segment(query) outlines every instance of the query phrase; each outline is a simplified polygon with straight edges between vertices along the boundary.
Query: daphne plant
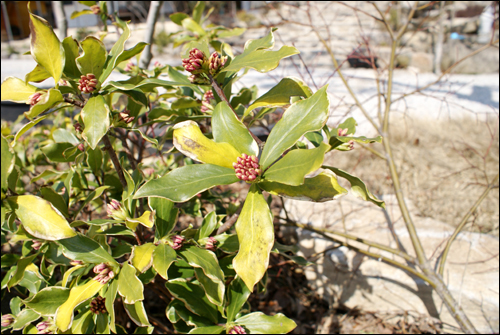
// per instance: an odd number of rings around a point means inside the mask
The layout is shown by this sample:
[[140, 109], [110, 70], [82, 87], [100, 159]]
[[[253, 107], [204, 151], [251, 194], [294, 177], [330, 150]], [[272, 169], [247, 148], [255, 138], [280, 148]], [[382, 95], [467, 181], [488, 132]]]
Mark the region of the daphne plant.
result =
[[[2, 99], [26, 104], [28, 122], [12, 135], [9, 127], [2, 127], [1, 215], [2, 245], [9, 243], [11, 252], [2, 255], [2, 298], [9, 297], [11, 313], [2, 316], [2, 329], [21, 330], [26, 333], [151, 333], [162, 326], [146, 313], [148, 290], [155, 290], [164, 301], [167, 322], [179, 333], [288, 333], [296, 327], [295, 321], [282, 314], [270, 315], [251, 310], [247, 300], [257, 287], [265, 288], [271, 251], [301, 264], [307, 263], [302, 257], [289, 255], [290, 249], [275, 241], [272, 213], [263, 192], [278, 196], [311, 201], [331, 201], [348, 192], [338, 184], [337, 176], [348, 179], [354, 192], [367, 200], [383, 206], [356, 177], [335, 168], [323, 166], [325, 153], [331, 150], [347, 150], [353, 141], [367, 143], [379, 140], [355, 136], [355, 121], [350, 119], [332, 130], [326, 126], [330, 110], [326, 85], [314, 93], [299, 79], [286, 78], [257, 99], [257, 88], [246, 88], [235, 94], [230, 91], [242, 68], [252, 68], [264, 73], [276, 68], [281, 60], [299, 52], [288, 45], [274, 52], [274, 29], [260, 39], [247, 41], [243, 53], [234, 56], [229, 46], [216, 43], [224, 30], [192, 36], [193, 22], [202, 22], [203, 3], [198, 3], [193, 18], [175, 13], [189, 33], [181, 67], [160, 64], [152, 69], [126, 67], [132, 58], [140, 55], [146, 44], [140, 43], [127, 50], [124, 46], [131, 33], [127, 22], [111, 16], [121, 35], [108, 52], [100, 39], [88, 37], [79, 43], [70, 36], [61, 42], [44, 19], [30, 12], [31, 54], [38, 65], [23, 79], [10, 77], [1, 84]], [[275, 108], [287, 109], [263, 143], [252, 131], [251, 124], [273, 112]], [[225, 197], [209, 189], [235, 183], [249, 185], [249, 192], [240, 208]], [[88, 11], [109, 18], [104, 2], [90, 2]], [[200, 227], [177, 225], [180, 217], [200, 217]], [[53, 77], [56, 86], [44, 89], [31, 85]], [[131, 78], [114, 82], [108, 78], [115, 69]], [[156, 159], [144, 160], [151, 152]], [[236, 234], [230, 230], [235, 221]], [[174, 147], [166, 149], [170, 139]]]

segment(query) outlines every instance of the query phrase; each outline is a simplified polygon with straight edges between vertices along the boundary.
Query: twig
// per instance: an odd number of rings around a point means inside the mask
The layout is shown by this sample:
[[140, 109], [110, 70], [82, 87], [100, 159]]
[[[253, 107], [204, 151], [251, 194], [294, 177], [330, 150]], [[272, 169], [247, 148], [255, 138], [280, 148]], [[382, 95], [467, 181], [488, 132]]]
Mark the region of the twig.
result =
[[437, 272], [442, 276], [443, 276], [446, 259], [451, 247], [451, 245], [463, 228], [469, 219], [471, 215], [475, 212], [481, 203], [486, 197], [494, 186], [494, 184], [499, 180], [499, 174], [497, 174], [493, 181], [489, 185], [465, 215], [460, 222], [453, 233], [449, 238], [440, 258], [438, 267]]
[[126, 188], [127, 184], [122, 168], [114, 150], [109, 139], [108, 134], [104, 135], [102, 139], [104, 143], [104, 147], [103, 149], [107, 151], [110, 157], [117, 172], [120, 181], [123, 187]]

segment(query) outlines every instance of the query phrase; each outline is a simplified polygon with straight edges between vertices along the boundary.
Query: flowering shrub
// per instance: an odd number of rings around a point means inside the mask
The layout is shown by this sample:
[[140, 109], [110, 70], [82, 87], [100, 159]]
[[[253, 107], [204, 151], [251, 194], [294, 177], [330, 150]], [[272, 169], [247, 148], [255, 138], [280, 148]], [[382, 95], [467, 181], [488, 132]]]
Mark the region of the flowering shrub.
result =
[[[44, 19], [30, 12], [31, 54], [38, 64], [24, 79], [9, 77], [1, 84], [2, 99], [28, 104], [29, 110], [24, 115], [30, 121], [13, 135], [7, 127], [2, 129], [1, 217], [2, 221], [2, 245], [8, 244], [14, 252], [2, 254], [2, 297], [10, 296], [11, 314], [2, 315], [2, 329], [22, 330], [27, 333], [125, 333], [124, 324], [116, 321], [115, 307], [120, 302], [139, 333], [152, 333], [154, 329], [144, 307], [147, 288], [160, 286], [167, 293], [166, 316], [179, 333], [288, 333], [296, 327], [294, 321], [281, 314], [271, 316], [248, 310], [247, 299], [258, 283], [264, 287], [270, 252], [285, 253], [287, 249], [275, 242], [272, 212], [263, 193], [310, 201], [331, 201], [348, 192], [336, 182], [338, 175], [352, 184], [354, 193], [382, 207], [359, 179], [339, 169], [322, 165], [325, 153], [331, 150], [352, 150], [354, 142], [368, 143], [381, 140], [354, 136], [356, 123], [350, 118], [336, 129], [327, 128], [329, 104], [326, 86], [314, 93], [299, 79], [286, 78], [257, 99], [247, 87], [233, 96], [231, 86], [245, 67], [265, 73], [277, 67], [281, 59], [299, 53], [294, 47], [285, 46], [274, 52], [273, 29], [261, 39], [248, 41], [242, 54], [234, 56], [229, 46], [217, 40], [221, 31], [236, 33], [228, 29], [206, 30], [201, 26], [204, 4], [199, 2], [192, 17], [179, 13], [171, 16], [190, 32], [197, 31], [196, 37], [184, 39], [186, 53], [182, 60], [183, 68], [157, 64], [150, 70], [133, 65], [131, 59], [141, 53], [146, 44], [140, 43], [129, 49], [123, 48], [131, 33], [126, 22], [113, 18], [122, 35], [108, 52], [100, 40], [90, 36], [79, 42], [70, 36], [60, 41]], [[278, 107], [287, 109], [264, 143], [252, 133], [250, 125]], [[249, 184], [249, 191], [243, 206], [239, 208], [209, 189], [238, 182]], [[202, 217], [201, 202], [213, 204], [211, 212], [206, 209], [201, 226], [175, 230], [179, 213]], [[54, 78], [55, 87], [43, 91], [31, 83]], [[115, 69], [131, 76], [125, 81], [111, 81], [107, 78]], [[92, 3], [89, 11], [107, 18], [107, 9]], [[52, 125], [36, 125], [49, 117]], [[144, 161], [146, 154], [159, 159]], [[170, 139], [174, 148], [165, 150]], [[229, 233], [234, 222], [236, 233]]]

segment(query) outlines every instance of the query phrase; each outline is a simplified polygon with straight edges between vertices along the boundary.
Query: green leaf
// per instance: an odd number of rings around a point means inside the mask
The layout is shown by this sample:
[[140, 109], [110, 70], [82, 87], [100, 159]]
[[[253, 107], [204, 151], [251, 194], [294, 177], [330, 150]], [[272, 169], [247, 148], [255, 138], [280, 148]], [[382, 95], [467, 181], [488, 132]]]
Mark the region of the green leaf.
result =
[[40, 291], [35, 295], [29, 299], [23, 302], [27, 305], [26, 306], [32, 309], [36, 312], [40, 314], [45, 316], [49, 316], [54, 315], [59, 307], [69, 298], [70, 290], [64, 287], [53, 286], [45, 288]]
[[125, 42], [129, 39], [130, 35], [130, 30], [127, 23], [117, 18], [116, 20], [118, 24], [123, 27], [123, 31], [119, 38], [115, 43], [109, 52], [109, 56], [105, 66], [104, 70], [99, 78], [99, 83], [103, 83], [108, 77], [118, 64], [118, 60], [122, 53], [123, 53], [124, 49]]
[[223, 39], [231, 37], [238, 36], [242, 35], [246, 30], [246, 28], [245, 28], [235, 27], [237, 28], [229, 29], [219, 30], [216, 32], [218, 38]]
[[278, 66], [281, 59], [286, 58], [299, 53], [299, 52], [295, 47], [287, 46], [282, 46], [278, 51], [262, 50], [257, 50], [246, 54], [244, 53], [235, 57], [229, 65], [221, 70], [223, 72], [227, 72], [229, 71], [236, 72], [243, 68], [252, 68], [262, 73], [268, 72], [274, 69]]
[[186, 18], [182, 20], [182, 24], [183, 28], [190, 31], [199, 36], [203, 36], [207, 34], [206, 33], [205, 31], [196, 21], [189, 17]]
[[153, 266], [160, 276], [166, 280], [168, 280], [168, 270], [171, 264], [177, 259], [177, 255], [175, 251], [168, 245], [164, 243], [160, 243], [155, 249], [153, 253]]
[[131, 58], [138, 54], [142, 52], [144, 48], [149, 44], [144, 42], [139, 42], [133, 47], [129, 49], [123, 51], [121, 55], [119, 56], [117, 61], [116, 64], [120, 64], [120, 63], [130, 59]]
[[26, 268], [33, 263], [34, 259], [38, 256], [38, 252], [37, 254], [23, 258], [19, 259], [17, 263], [17, 267], [11, 278], [8, 281], [7, 287], [10, 289], [12, 287], [18, 284], [23, 278], [24, 277]]
[[201, 106], [201, 103], [196, 99], [189, 97], [184, 97], [178, 99], [171, 104], [171, 108], [174, 110], [184, 109], [187, 108], [191, 108]]
[[351, 141], [364, 144], [367, 144], [376, 142], [381, 143], [383, 138], [380, 136], [375, 137], [377, 138], [368, 138], [364, 136], [357, 137], [345, 136], [331, 136], [329, 142], [331, 146], [330, 150], [337, 149], [335, 150], [345, 151], [349, 151], [353, 149], [347, 144], [345, 144], [350, 142]]
[[42, 94], [40, 101], [38, 103], [31, 107], [29, 111], [24, 114], [30, 120], [49, 109], [56, 104], [64, 100], [60, 91], [56, 89], [49, 89], [47, 93]]
[[351, 117], [347, 119], [336, 128], [333, 128], [332, 131], [335, 135], [338, 134], [338, 130], [341, 129], [348, 129], [347, 134], [348, 135], [352, 136], [353, 135], [356, 133], [356, 126], [358, 125], [354, 118]]
[[220, 334], [227, 328], [224, 326], [209, 326], [207, 327], [198, 327], [191, 330], [188, 334]]
[[92, 149], [95, 149], [101, 139], [106, 133], [110, 125], [109, 114], [109, 108], [105, 101], [103, 96], [97, 96], [95, 97], [91, 97], [87, 102], [81, 113], [85, 128], [82, 134], [83, 138], [85, 139]]
[[1, 101], [11, 101], [21, 103], [26, 103], [31, 95], [40, 90], [36, 87], [32, 85], [27, 83], [20, 79], [15, 77], [7, 77], [4, 81], [1, 86]]
[[92, 332], [94, 328], [93, 318], [93, 314], [89, 308], [90, 307], [87, 307], [80, 311], [80, 313], [75, 316], [71, 327], [71, 333], [74, 334], [88, 334]]
[[[179, 212], [179, 209], [175, 207], [173, 202], [167, 199], [163, 198], [153, 197], [149, 197], [148, 200], [149, 206], [156, 214], [156, 222], [155, 220], [156, 231], [155, 233], [156, 239], [160, 240], [171, 232], [175, 225], [177, 221], [177, 217]], [[156, 269], [159, 273], [158, 269]]]
[[94, 329], [95, 334], [110, 334], [110, 331], [108, 323], [108, 316], [103, 314], [97, 314], [99, 315], [95, 315], [94, 320], [95, 318], [95, 331]]
[[[97, 38], [92, 36], [87, 36], [80, 44], [83, 50], [83, 54], [76, 59], [76, 63], [81, 73], [85, 75], [90, 74], [94, 74], [96, 78], [99, 78], [103, 71], [105, 63], [107, 58], [107, 54], [106, 49], [102, 41]], [[99, 82], [97, 87], [100, 87], [101, 82]]]
[[192, 14], [193, 19], [196, 23], [200, 24], [201, 20], [205, 7], [205, 2], [203, 1], [198, 1], [196, 5], [193, 10], [193, 16]]
[[100, 173], [103, 159], [102, 151], [98, 146], [94, 149], [93, 149], [89, 147], [87, 149], [87, 163], [95, 175], [97, 175]]
[[115, 266], [118, 264], [113, 258], [99, 243], [88, 237], [80, 234], [73, 237], [65, 239], [59, 241], [63, 248], [63, 254], [70, 259], [76, 260], [80, 260], [87, 263], [107, 263]]
[[217, 227], [218, 222], [217, 215], [215, 211], [212, 211], [206, 215], [199, 230], [198, 231], [198, 235], [196, 239], [197, 240], [199, 240], [210, 236], [212, 233]]
[[215, 108], [212, 118], [212, 123], [213, 135], [215, 142], [221, 143], [225, 142], [231, 144], [238, 152], [258, 156], [259, 152], [259, 149], [257, 144], [250, 134], [246, 126], [239, 120], [237, 118], [227, 103], [222, 100]]
[[55, 192], [52, 188], [48, 187], [42, 187], [40, 190], [41, 194], [44, 199], [48, 201], [67, 218], [68, 217], [69, 217], [68, 207], [64, 199], [59, 193]]
[[79, 152], [75, 151], [74, 153], [70, 153], [68, 156], [64, 156], [65, 151], [68, 154], [66, 150], [70, 150], [76, 147], [70, 143], [51, 143], [41, 148], [42, 153], [47, 157], [47, 159], [53, 162], [73, 162], [79, 153]]
[[290, 104], [290, 98], [294, 96], [299, 96], [303, 97], [308, 98], [313, 94], [307, 85], [299, 79], [292, 77], [287, 77], [282, 79], [279, 83], [266, 93], [253, 102], [248, 108], [243, 116], [247, 116], [253, 109], [261, 107], [278, 107]]
[[80, 16], [85, 15], [94, 14], [92, 10], [86, 9], [85, 10], [79, 11], [75, 11], [71, 14], [70, 19], [72, 20]]
[[79, 56], [79, 49], [78, 42], [71, 36], [67, 36], [69, 37], [64, 38], [62, 42], [63, 47], [65, 52], [65, 57], [64, 74], [69, 77], [75, 79], [80, 79], [81, 73], [79, 69], [76, 64], [76, 60]]
[[140, 272], [143, 273], [150, 268], [153, 262], [153, 253], [156, 247], [153, 243], [146, 243], [139, 246], [134, 246], [131, 254], [130, 261], [133, 266]]
[[159, 79], [152, 78], [148, 78], [137, 82], [137, 79], [124, 81], [110, 81], [104, 89], [108, 89], [110, 87], [114, 87], [118, 89], [125, 90], [131, 90], [137, 88], [145, 92], [151, 91], [155, 88], [159, 87], [163, 87], [168, 89], [174, 86], [182, 86], [191, 88], [195, 89], [199, 86], [184, 82], [179, 82], [167, 81]]
[[52, 138], [53, 138], [55, 142], [60, 143], [66, 142], [74, 145], [78, 145], [80, 142], [76, 136], [74, 134], [67, 130], [62, 128], [60, 128], [55, 130], [52, 134]]
[[65, 62], [65, 52], [63, 47], [52, 28], [46, 20], [36, 15], [32, 14], [28, 2], [28, 10], [30, 17], [31, 44], [30, 46], [31, 54], [37, 63], [40, 65], [53, 77], [56, 84], [57, 85], [62, 75]]
[[118, 277], [118, 290], [119, 294], [123, 297], [124, 303], [129, 304], [133, 304], [140, 300], [144, 300], [144, 296], [143, 294], [144, 288], [142, 282], [137, 278], [136, 273], [136, 269], [131, 265], [127, 263], [124, 263]]
[[233, 164], [241, 154], [238, 150], [229, 143], [217, 143], [207, 138], [201, 131], [197, 123], [190, 121], [185, 121], [175, 125], [173, 133], [173, 143], [176, 148], [185, 155], [196, 161], [233, 169]]
[[288, 152], [284, 157], [266, 171], [263, 176], [265, 181], [277, 182], [294, 186], [303, 185], [305, 176], [319, 169], [323, 163], [325, 153], [327, 152], [330, 146], [322, 142], [318, 148], [305, 150], [299, 149]]
[[261, 169], [265, 169], [275, 161], [284, 151], [292, 146], [307, 132], [320, 130], [327, 121], [329, 110], [329, 102], [326, 90], [328, 86], [324, 86], [313, 95], [307, 99], [294, 103], [286, 110], [281, 119], [272, 130], [268, 138], [260, 159]]
[[69, 297], [64, 304], [61, 305], [57, 310], [55, 317], [55, 325], [62, 331], [68, 330], [71, 326], [73, 319], [73, 312], [76, 307], [87, 300], [93, 297], [104, 285], [99, 282], [95, 280], [91, 279], [86, 284], [79, 286], [73, 287], [70, 292]]
[[133, 304], [130, 304], [124, 303], [124, 306], [125, 310], [132, 321], [137, 325], [141, 327], [150, 326], [150, 325], [144, 306], [142, 301], [138, 301]]
[[332, 171], [337, 175], [348, 180], [351, 185], [351, 189], [354, 195], [366, 201], [369, 201], [380, 207], [385, 209], [385, 202], [376, 198], [367, 188], [363, 181], [357, 177], [354, 176], [340, 169], [332, 167], [327, 166], [323, 166], [324, 169], [328, 169]]
[[25, 76], [25, 81], [26, 83], [31, 82], [41, 82], [51, 77], [51, 74], [44, 69], [41, 65], [37, 64], [35, 68]]
[[76, 232], [71, 228], [62, 214], [49, 202], [39, 197], [31, 195], [25, 195], [23, 196], [10, 197], [9, 202], [26, 230], [32, 235], [38, 238], [46, 240], [57, 240], [64, 239], [69, 237], [76, 236]]
[[239, 249], [239, 245], [238, 236], [235, 234], [227, 234], [223, 233], [225, 234], [221, 234], [214, 237], [218, 242], [217, 247], [218, 248], [227, 253], [236, 253]]
[[209, 302], [202, 287], [194, 283], [187, 282], [185, 279], [177, 278], [168, 281], [165, 284], [167, 288], [174, 297], [184, 302], [187, 309], [196, 314], [207, 318], [217, 324], [218, 319], [216, 306]]
[[176, 323], [180, 321], [179, 316], [188, 326], [203, 327], [213, 325], [213, 322], [201, 316], [195, 314], [186, 308], [185, 304], [181, 301], [177, 299], [173, 299], [169, 304], [166, 311], [168, 317], [171, 322]]
[[285, 334], [290, 332], [297, 327], [295, 322], [287, 317], [280, 313], [272, 316], [268, 316], [261, 312], [255, 312], [246, 315], [235, 320], [235, 324], [242, 325], [252, 334]]
[[272, 194], [292, 199], [306, 201], [321, 202], [333, 200], [348, 193], [347, 190], [340, 186], [335, 175], [329, 171], [325, 171], [312, 178], [306, 178], [303, 185], [297, 186], [293, 186], [272, 182], [262, 182], [258, 184], [260, 188]]
[[145, 197], [159, 197], [168, 199], [175, 202], [183, 202], [188, 200], [197, 194], [217, 185], [225, 185], [233, 183], [239, 180], [232, 169], [210, 164], [194, 164], [178, 168], [172, 171], [166, 175], [158, 179], [150, 180], [137, 191], [134, 197], [135, 199]]
[[178, 12], [178, 13], [171, 14], [169, 17], [171, 20], [171, 21], [180, 26], [182, 26], [182, 21], [186, 18], [190, 16], [185, 13]]
[[274, 242], [274, 231], [272, 214], [266, 201], [257, 186], [253, 184], [250, 189], [246, 199], [241, 213], [235, 225], [240, 247], [238, 254], [233, 261], [233, 266], [236, 272], [246, 284], [250, 291], [253, 291], [254, 285], [261, 280], [267, 270], [269, 262], [269, 254]]
[[[178, 251], [179, 255], [187, 261], [189, 265], [195, 267], [195, 273], [199, 281], [204, 288], [207, 295], [208, 300], [214, 304], [222, 307], [225, 289], [224, 280], [224, 275], [219, 265], [217, 258], [213, 252], [191, 245], [181, 249]], [[202, 269], [202, 273], [196, 270], [198, 268]]]
[[228, 290], [228, 304], [226, 308], [227, 321], [228, 323], [234, 321], [234, 319], [248, 299], [249, 295], [252, 293], [241, 279], [240, 277], [236, 277], [231, 283]]
[[135, 237], [135, 236], [134, 232], [130, 229], [124, 226], [118, 225], [120, 226], [114, 226], [108, 229], [102, 231], [98, 231], [97, 234], [99, 235], [103, 235], [122, 236], [130, 236]]
[[110, 321], [109, 324], [111, 331], [115, 332], [116, 334], [115, 319], [114, 302], [116, 298], [118, 286], [118, 280], [113, 280], [109, 285], [104, 297], [105, 297], [106, 301], [105, 302], [105, 306], [109, 316]]
[[[4, 198], [3, 194], [7, 191], [8, 185], [8, 177], [12, 170], [14, 166], [15, 161], [15, 157], [11, 148], [7, 140], [2, 136], [1, 137], [1, 181], [2, 199]], [[3, 225], [3, 220], [2, 223]]]
[[15, 320], [13, 324], [11, 326], [13, 331], [14, 330], [19, 330], [23, 328], [27, 325], [36, 320], [40, 318], [40, 315], [34, 311], [30, 309], [24, 309], [17, 315]]

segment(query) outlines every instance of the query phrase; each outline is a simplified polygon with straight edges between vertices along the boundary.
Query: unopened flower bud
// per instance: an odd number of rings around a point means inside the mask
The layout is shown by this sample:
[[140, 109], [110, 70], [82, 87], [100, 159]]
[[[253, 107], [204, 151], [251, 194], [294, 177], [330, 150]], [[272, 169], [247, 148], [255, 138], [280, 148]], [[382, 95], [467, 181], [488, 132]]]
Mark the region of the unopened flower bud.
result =
[[43, 243], [43, 241], [37, 240], [33, 240], [32, 247], [35, 250], [39, 250]]
[[124, 69], [124, 71], [128, 72], [132, 70], [135, 65], [132, 61], [131, 59], [126, 65]]
[[227, 56], [220, 56], [217, 52], [213, 52], [209, 59], [209, 70], [211, 75], [214, 75], [218, 73], [224, 66], [227, 60]]
[[82, 265], [83, 263], [82, 261], [78, 260], [72, 260], [71, 259], [70, 264], [74, 266]]
[[182, 64], [186, 71], [190, 72], [194, 72], [200, 70], [205, 62], [206, 58], [203, 52], [196, 48], [193, 48], [189, 53], [189, 54], [188, 58], [182, 59]]
[[96, 89], [98, 82], [94, 74], [90, 73], [86, 75], [82, 75], [79, 81], [78, 89], [82, 92], [85, 93], [90, 93], [94, 91]]
[[130, 123], [136, 118], [130, 115], [130, 111], [126, 110], [124, 111], [119, 113], [120, 120], [128, 124], [129, 123]]
[[90, 6], [90, 10], [94, 13], [92, 14], [96, 14], [97, 15], [101, 13], [101, 9], [99, 5], [92, 5], [94, 6]]
[[39, 335], [40, 334], [48, 334], [52, 333], [53, 324], [51, 322], [47, 321], [45, 321], [38, 323], [36, 326]]
[[349, 150], [353, 150], [354, 148], [354, 140], [350, 140], [348, 143]]
[[72, 126], [74, 127], [76, 132], [81, 133], [83, 130], [83, 128], [81, 124], [77, 122], [78, 123], [76, 123]]
[[342, 137], [347, 135], [348, 129], [349, 128], [344, 128], [346, 129], [339, 128], [338, 131], [338, 136], [342, 136]]
[[103, 263], [101, 263], [97, 265], [93, 268], [93, 272], [96, 273], [100, 273], [105, 270], [109, 268], [108, 267], [107, 264]]
[[185, 239], [183, 236], [177, 235], [172, 238], [172, 248], [175, 250], [177, 250], [181, 248], [183, 243]]
[[9, 327], [15, 321], [14, 317], [10, 314], [3, 314], [1, 318], [1, 326], [4, 327]]
[[27, 102], [32, 106], [33, 106], [38, 103], [41, 99], [41, 94], [40, 92], [36, 92], [29, 97]]
[[79, 143], [81, 144], [77, 144], [79, 145], [77, 146], [79, 150], [83, 152], [85, 150], [85, 146], [84, 143]]
[[237, 158], [237, 162], [233, 163], [233, 167], [235, 170], [236, 177], [242, 180], [251, 182], [257, 179], [257, 177], [261, 175], [261, 171], [260, 167], [258, 163], [258, 159], [255, 155], [250, 156], [244, 153], [243, 152], [242, 156]]
[[90, 302], [90, 310], [95, 314], [104, 313], [108, 312], [107, 311], [105, 304], [105, 298], [99, 296], [95, 298]]
[[162, 64], [160, 62], [156, 61], [155, 60], [154, 67], [162, 67]]
[[230, 330], [229, 330], [228, 334], [247, 334], [245, 330], [242, 326], [235, 326]]
[[216, 245], [218, 241], [213, 237], [209, 237], [207, 240], [205, 247], [208, 250], [214, 251], [214, 253], [216, 249], [215, 245]]
[[210, 83], [210, 81], [206, 78], [202, 76], [199, 74], [194, 74], [188, 77], [189, 81], [193, 84], [202, 85], [209, 85]]
[[124, 220], [128, 217], [125, 211], [121, 206], [120, 202], [114, 199], [112, 199], [110, 203], [107, 204], [107, 212], [108, 216], [114, 218], [112, 219], [120, 220]]

